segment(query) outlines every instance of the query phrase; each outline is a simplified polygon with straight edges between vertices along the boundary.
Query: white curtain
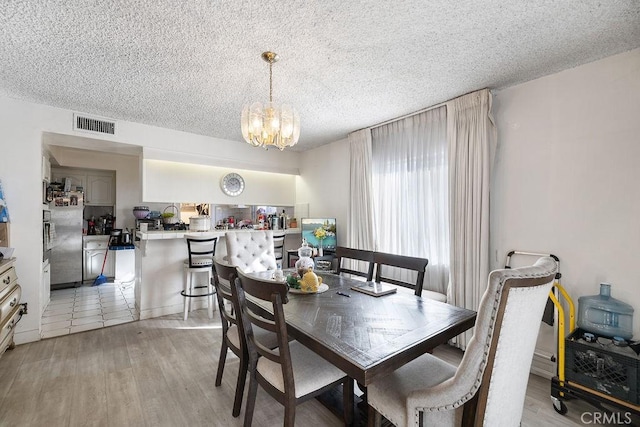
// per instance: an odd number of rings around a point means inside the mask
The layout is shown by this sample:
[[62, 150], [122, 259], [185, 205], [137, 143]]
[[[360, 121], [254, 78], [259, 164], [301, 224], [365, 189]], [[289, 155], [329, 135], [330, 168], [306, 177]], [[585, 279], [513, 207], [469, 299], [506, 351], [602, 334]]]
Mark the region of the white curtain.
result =
[[351, 193], [349, 211], [349, 239], [346, 246], [357, 249], [370, 250], [375, 250], [374, 218], [373, 213], [371, 165], [371, 133], [369, 129], [363, 129], [347, 135], [350, 145], [350, 189]]
[[[427, 258], [429, 262], [426, 272], [425, 288], [445, 294], [447, 289], [449, 265], [448, 166], [446, 128], [446, 108], [443, 106], [372, 129], [372, 152], [373, 168], [372, 173], [374, 193], [373, 206], [377, 251]], [[392, 272], [391, 274], [405, 280], [410, 279], [411, 272]]]
[[[447, 295], [447, 301], [454, 305], [477, 311], [482, 294], [486, 289], [489, 271], [489, 204], [490, 172], [493, 161], [494, 145], [496, 141], [496, 131], [491, 114], [491, 95], [488, 89], [484, 89], [447, 102], [447, 138], [449, 142], [449, 181], [451, 262], [450, 279]], [[473, 333], [470, 329], [454, 339], [452, 343], [464, 350]]]

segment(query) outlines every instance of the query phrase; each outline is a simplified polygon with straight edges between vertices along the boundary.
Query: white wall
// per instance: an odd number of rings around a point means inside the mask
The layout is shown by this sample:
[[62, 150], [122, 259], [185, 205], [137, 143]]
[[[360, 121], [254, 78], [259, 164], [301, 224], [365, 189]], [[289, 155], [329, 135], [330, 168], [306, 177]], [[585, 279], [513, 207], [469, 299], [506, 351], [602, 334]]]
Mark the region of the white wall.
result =
[[[23, 289], [22, 302], [28, 302], [31, 308], [18, 325], [15, 340], [18, 344], [38, 340], [40, 327], [40, 312], [39, 289], [42, 277], [41, 267], [42, 257], [42, 190], [41, 169], [43, 133], [51, 133], [87, 137], [86, 133], [72, 131], [73, 111], [33, 103], [0, 96], [0, 179], [3, 185], [11, 219], [10, 236], [17, 260], [16, 266], [19, 282]], [[246, 144], [118, 120], [116, 126], [116, 136], [100, 135], [107, 142], [128, 144], [142, 147], [145, 158], [166, 159], [195, 162], [229, 168], [280, 173], [297, 173], [300, 153], [288, 151], [256, 149]], [[139, 182], [122, 182], [118, 179], [118, 189], [129, 186], [139, 186]], [[94, 167], [86, 164], [78, 164], [77, 167]], [[133, 180], [133, 175], [127, 175]]]
[[507, 250], [518, 250], [553, 253], [561, 259], [562, 282], [577, 305], [579, 296], [598, 294], [600, 281], [612, 282], [612, 296], [634, 306], [634, 336], [640, 339], [640, 270], [637, 266], [640, 249], [640, 75], [640, 49], [631, 51], [496, 92], [494, 108], [499, 137], [491, 197], [491, 229], [492, 267], [502, 267]]
[[[199, 165], [161, 160], [145, 159], [143, 163], [143, 201], [148, 202], [165, 202], [169, 201], [186, 203], [203, 202], [215, 204], [237, 204], [283, 206], [292, 206], [295, 202], [295, 175], [259, 171], [241, 170], [205, 165]], [[224, 176], [231, 172], [236, 172], [241, 175], [245, 183], [244, 191], [239, 196], [231, 197], [223, 193], [220, 184]]]
[[347, 245], [349, 201], [350, 197], [349, 183], [350, 179], [350, 157], [348, 139], [343, 139], [321, 147], [301, 153], [300, 174], [297, 178], [296, 189], [296, 203], [309, 203], [309, 217], [336, 217], [336, 222], [338, 245]]

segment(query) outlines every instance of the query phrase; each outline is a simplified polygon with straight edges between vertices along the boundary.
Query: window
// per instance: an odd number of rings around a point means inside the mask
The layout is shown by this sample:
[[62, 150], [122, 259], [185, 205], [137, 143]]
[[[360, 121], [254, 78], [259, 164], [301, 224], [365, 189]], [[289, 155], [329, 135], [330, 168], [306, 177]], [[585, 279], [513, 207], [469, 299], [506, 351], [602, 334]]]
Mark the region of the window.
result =
[[377, 251], [428, 258], [429, 262], [426, 275], [425, 288], [446, 294], [449, 266], [448, 171], [448, 148], [446, 136], [446, 107], [441, 107], [372, 129], [372, 184], [374, 215], [374, 223]]

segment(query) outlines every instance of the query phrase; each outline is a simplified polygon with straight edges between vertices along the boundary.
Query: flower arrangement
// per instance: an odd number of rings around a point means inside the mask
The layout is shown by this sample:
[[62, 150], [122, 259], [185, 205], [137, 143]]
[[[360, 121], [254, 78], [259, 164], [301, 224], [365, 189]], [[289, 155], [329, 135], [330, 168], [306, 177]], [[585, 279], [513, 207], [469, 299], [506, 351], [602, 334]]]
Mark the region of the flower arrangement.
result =
[[324, 227], [317, 227], [313, 232], [314, 237], [320, 241], [324, 240], [327, 236], [327, 232]]

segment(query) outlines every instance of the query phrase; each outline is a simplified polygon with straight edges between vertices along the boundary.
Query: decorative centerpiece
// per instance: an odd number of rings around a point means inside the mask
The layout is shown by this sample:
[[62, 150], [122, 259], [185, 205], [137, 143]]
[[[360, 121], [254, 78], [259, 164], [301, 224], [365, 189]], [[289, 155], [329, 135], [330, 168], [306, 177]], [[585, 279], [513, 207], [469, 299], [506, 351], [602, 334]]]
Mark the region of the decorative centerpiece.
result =
[[315, 265], [312, 258], [312, 249], [304, 238], [302, 245], [298, 250], [298, 255], [299, 259], [295, 262], [295, 267], [298, 274], [301, 279], [307, 271], [312, 271]]
[[299, 280], [300, 288], [303, 292], [318, 292], [319, 288], [322, 283], [322, 278], [317, 276], [312, 270], [308, 270], [303, 276], [301, 280]]
[[[319, 285], [318, 279], [313, 272], [314, 266], [314, 262], [311, 257], [312, 253], [312, 249], [307, 243], [306, 239], [303, 239], [302, 245], [298, 250], [298, 256], [300, 258], [296, 261], [295, 266], [296, 272], [287, 276], [287, 283], [291, 289], [300, 289], [305, 292], [316, 292]], [[312, 273], [316, 278], [315, 280], [316, 284], [314, 288], [314, 280], [312, 276], [306, 278], [308, 273]], [[306, 290], [308, 289], [314, 289], [312, 290]]]

